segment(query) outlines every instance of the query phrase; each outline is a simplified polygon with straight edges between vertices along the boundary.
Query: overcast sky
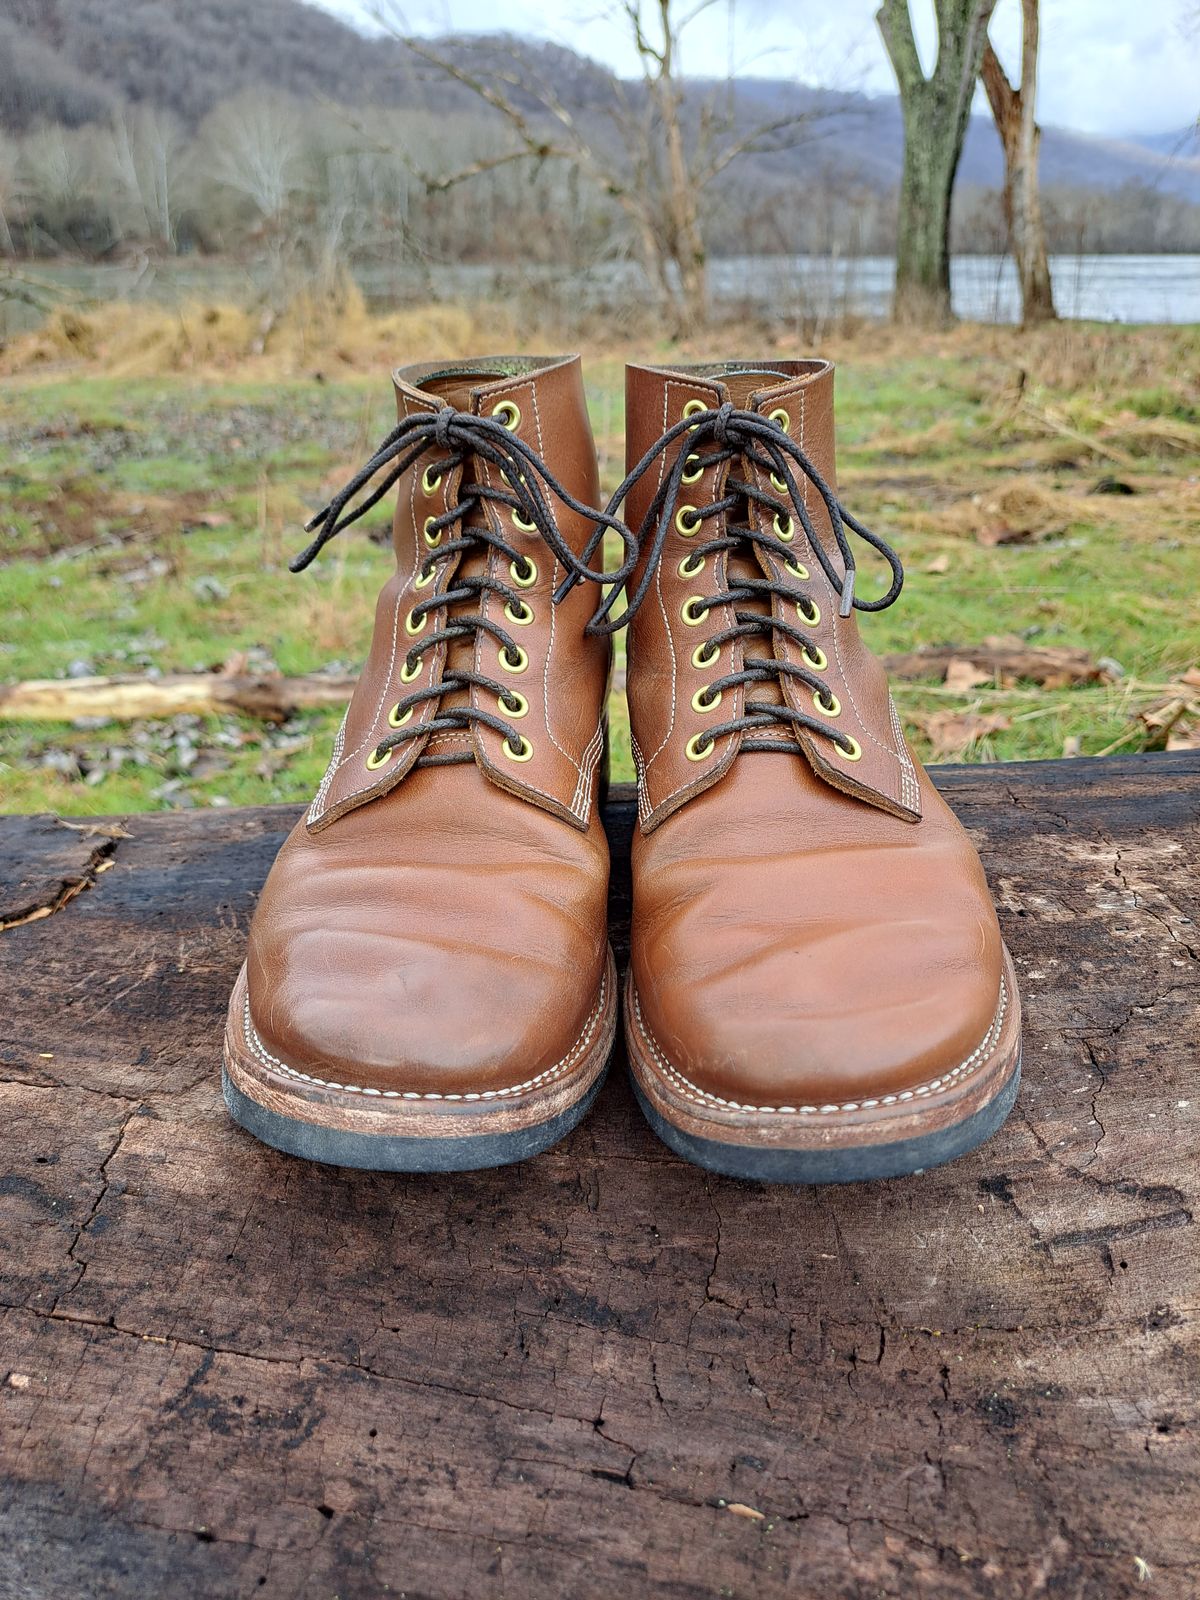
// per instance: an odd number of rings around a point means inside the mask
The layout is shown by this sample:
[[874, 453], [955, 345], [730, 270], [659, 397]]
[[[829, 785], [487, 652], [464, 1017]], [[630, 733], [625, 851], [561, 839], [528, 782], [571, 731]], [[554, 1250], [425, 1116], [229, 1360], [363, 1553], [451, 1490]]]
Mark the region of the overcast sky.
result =
[[[1185, 18], [1200, 11], [1200, 0], [1043, 0], [1039, 112], [1042, 122], [1110, 136], [1171, 131], [1188, 126], [1200, 110], [1200, 26], [1188, 27]], [[690, 27], [684, 38], [683, 69], [694, 75], [725, 76], [731, 59], [737, 72], [794, 78], [820, 85], [876, 93], [894, 91], [894, 80], [874, 22], [877, 0], [733, 0], [732, 6], [716, 3]], [[419, 33], [507, 31], [557, 41], [630, 75], [637, 65], [620, 27], [608, 17], [604, 0], [567, 0], [559, 5], [537, 0], [381, 0], [402, 13], [409, 30]], [[1013, 74], [1019, 48], [1019, 0], [998, 0], [992, 37]], [[910, 0], [923, 50], [932, 51], [936, 40], [932, 0]], [[380, 0], [316, 0], [326, 9], [360, 22], [368, 19]]]

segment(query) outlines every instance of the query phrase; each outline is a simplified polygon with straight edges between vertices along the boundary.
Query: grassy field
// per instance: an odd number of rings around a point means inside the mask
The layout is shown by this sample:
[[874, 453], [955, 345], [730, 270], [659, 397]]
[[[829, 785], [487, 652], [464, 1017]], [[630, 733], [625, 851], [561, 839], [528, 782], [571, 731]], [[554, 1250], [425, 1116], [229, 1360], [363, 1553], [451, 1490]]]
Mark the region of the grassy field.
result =
[[[1200, 329], [1069, 327], [1024, 338], [1015, 331], [965, 327], [917, 340], [895, 329], [839, 335], [821, 347], [839, 362], [840, 476], [844, 501], [898, 547], [910, 576], [900, 603], [862, 627], [880, 654], [949, 645], [964, 654], [997, 636], [1035, 651], [1080, 647], [1098, 664], [1099, 681], [1070, 687], [1033, 663], [1030, 677], [984, 681], [962, 665], [947, 681], [897, 681], [895, 695], [916, 748], [925, 758], [1012, 759], [1131, 750], [1200, 739], [1200, 688], [1181, 681], [1200, 659]], [[512, 344], [512, 329], [446, 310], [374, 324], [360, 312], [340, 325], [261, 335], [241, 314], [213, 312], [148, 324], [134, 313], [62, 320], [0, 354], [0, 680], [217, 669], [356, 670], [367, 644], [374, 597], [388, 570], [388, 551], [359, 533], [343, 537], [302, 577], [288, 575], [286, 559], [305, 542], [300, 525], [390, 426], [390, 363]], [[235, 716], [105, 725], [0, 723], [0, 808], [85, 813], [307, 798], [320, 778], [339, 714], [321, 711], [273, 727]], [[620, 476], [623, 358], [680, 354], [654, 343], [638, 351], [591, 349], [585, 363], [606, 486]], [[614, 776], [632, 776], [619, 676], [614, 706]], [[756, 356], [784, 341], [723, 332], [712, 347]], [[1156, 709], [1182, 700], [1185, 708], [1167, 730]]]

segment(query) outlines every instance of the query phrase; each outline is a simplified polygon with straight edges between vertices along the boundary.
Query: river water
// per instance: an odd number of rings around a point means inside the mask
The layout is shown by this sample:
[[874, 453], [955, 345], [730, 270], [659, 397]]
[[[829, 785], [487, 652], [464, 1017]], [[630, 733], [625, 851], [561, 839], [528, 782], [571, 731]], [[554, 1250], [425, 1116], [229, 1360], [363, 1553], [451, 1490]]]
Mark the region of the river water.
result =
[[[649, 290], [640, 268], [630, 261], [605, 261], [583, 270], [531, 264], [493, 268], [472, 264], [416, 264], [409, 261], [355, 268], [355, 275], [372, 307], [382, 311], [402, 304], [515, 295], [567, 318], [578, 308], [600, 310], [644, 300]], [[888, 313], [894, 279], [894, 261], [887, 257], [774, 256], [714, 259], [710, 266], [711, 294], [720, 307], [813, 322], [835, 322], [844, 316], [882, 317]], [[1051, 258], [1056, 306], [1063, 317], [1121, 323], [1200, 323], [1200, 255], [1147, 255], [1064, 255]], [[100, 300], [133, 296], [170, 304], [194, 301], [248, 303], [268, 291], [263, 266], [184, 256], [159, 263], [32, 263], [19, 269], [21, 278], [49, 291]], [[956, 256], [952, 263], [952, 308], [962, 319], [1012, 323], [1020, 315], [1015, 270], [1006, 256]], [[4, 296], [4, 265], [0, 262], [0, 338], [30, 328], [41, 318], [20, 288], [14, 297]]]

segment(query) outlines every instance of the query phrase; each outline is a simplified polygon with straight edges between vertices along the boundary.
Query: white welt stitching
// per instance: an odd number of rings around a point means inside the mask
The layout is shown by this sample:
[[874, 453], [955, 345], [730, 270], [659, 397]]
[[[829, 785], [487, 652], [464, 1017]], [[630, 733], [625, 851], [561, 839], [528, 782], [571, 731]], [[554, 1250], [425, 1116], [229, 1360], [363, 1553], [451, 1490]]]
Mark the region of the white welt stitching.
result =
[[376, 1098], [397, 1098], [408, 1101], [421, 1100], [475, 1102], [515, 1096], [546, 1083], [564, 1074], [586, 1050], [604, 1010], [608, 974], [606, 966], [596, 1005], [580, 1038], [568, 1053], [556, 1064], [522, 1083], [497, 1090], [457, 1094], [405, 1092], [375, 1089], [318, 1078], [290, 1067], [266, 1051], [251, 1020], [248, 992], [245, 1000], [243, 1018], [243, 1032], [247, 1047], [260, 1063], [291, 1078], [313, 1085]]
[[789, 1115], [825, 1115], [893, 1105], [929, 1096], [951, 1085], [980, 1065], [991, 1055], [999, 1038], [1007, 1008], [1007, 987], [1002, 976], [997, 1009], [990, 1027], [980, 1045], [959, 1065], [934, 1079], [910, 1089], [876, 1098], [820, 1105], [789, 1106], [749, 1105], [722, 1098], [701, 1089], [677, 1071], [665, 1057], [651, 1036], [641, 1011], [637, 994], [633, 995], [636, 1017], [643, 1040], [674, 1088], [692, 1101], [736, 1112]]

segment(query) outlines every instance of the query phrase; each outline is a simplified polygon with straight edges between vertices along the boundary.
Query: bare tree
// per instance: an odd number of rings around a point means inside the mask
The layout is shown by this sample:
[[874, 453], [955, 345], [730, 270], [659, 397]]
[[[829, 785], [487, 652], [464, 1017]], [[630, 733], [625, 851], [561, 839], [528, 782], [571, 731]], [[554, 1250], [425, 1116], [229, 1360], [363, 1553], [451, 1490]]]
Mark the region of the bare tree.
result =
[[981, 75], [1004, 152], [1005, 170], [1003, 197], [1005, 218], [1020, 288], [1023, 325], [1030, 325], [1056, 318], [1038, 183], [1040, 132], [1035, 116], [1039, 43], [1039, 0], [1021, 0], [1023, 24], [1020, 79], [1018, 88], [1010, 83], [989, 38], [983, 54]]
[[120, 112], [114, 117], [107, 156], [119, 211], [118, 219], [123, 236], [142, 238], [173, 252], [176, 242], [175, 230], [178, 212], [177, 188], [182, 154], [182, 135], [174, 120], [151, 107], [132, 112]]
[[304, 185], [305, 127], [295, 107], [285, 99], [250, 91], [218, 106], [206, 125], [211, 164], [211, 177], [249, 202], [267, 226], [277, 228], [293, 196]]
[[952, 193], [989, 25], [996, 0], [933, 0], [938, 24], [938, 56], [928, 77], [921, 66], [907, 0], [884, 0], [877, 13], [877, 22], [896, 74], [904, 117], [905, 140], [897, 246], [897, 269], [894, 314], [901, 320], [940, 321], [950, 317], [949, 227]]
[[678, 63], [680, 38], [690, 23], [721, 0], [698, 0], [686, 11], [673, 0], [618, 0], [614, 13], [627, 27], [642, 69], [642, 83], [630, 86], [613, 77], [608, 109], [617, 140], [603, 138], [599, 127], [582, 124], [543, 75], [535, 76], [516, 52], [491, 48], [487, 69], [473, 64], [469, 52], [451, 55], [443, 46], [403, 34], [395, 14], [377, 13], [413, 54], [471, 92], [502, 117], [515, 140], [509, 148], [476, 161], [458, 171], [426, 179], [430, 192], [438, 192], [510, 162], [560, 160], [570, 163], [621, 209], [631, 226], [644, 265], [668, 306], [677, 333], [704, 323], [708, 310], [707, 252], [702, 221], [703, 195], [716, 178], [743, 155], [795, 148], [813, 119], [809, 112], [797, 112], [741, 127], [732, 94], [723, 108], [717, 95], [685, 94]]
[[11, 258], [16, 256], [16, 249], [10, 227], [8, 217], [17, 193], [18, 156], [15, 146], [6, 136], [0, 133], [0, 254]]

